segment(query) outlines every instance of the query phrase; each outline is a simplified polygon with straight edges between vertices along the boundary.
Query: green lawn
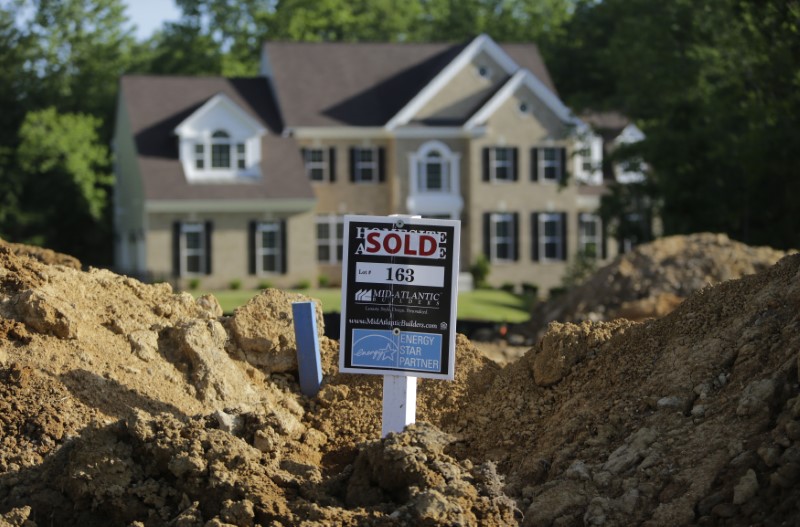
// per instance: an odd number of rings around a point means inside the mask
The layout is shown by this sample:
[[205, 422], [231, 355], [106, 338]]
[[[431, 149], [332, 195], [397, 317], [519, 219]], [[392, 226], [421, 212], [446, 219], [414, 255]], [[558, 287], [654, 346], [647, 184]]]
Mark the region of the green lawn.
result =
[[[460, 293], [458, 301], [458, 319], [484, 320], [515, 323], [527, 320], [529, 315], [527, 304], [524, 298], [504, 291], [496, 290], [476, 290], [476, 291]], [[195, 297], [208, 293], [213, 294], [219, 301], [224, 312], [229, 313], [239, 306], [245, 303], [259, 292], [254, 290], [220, 290], [218, 291], [196, 291], [192, 293]], [[320, 301], [324, 312], [339, 312], [341, 308], [341, 290], [336, 288], [292, 290]]]

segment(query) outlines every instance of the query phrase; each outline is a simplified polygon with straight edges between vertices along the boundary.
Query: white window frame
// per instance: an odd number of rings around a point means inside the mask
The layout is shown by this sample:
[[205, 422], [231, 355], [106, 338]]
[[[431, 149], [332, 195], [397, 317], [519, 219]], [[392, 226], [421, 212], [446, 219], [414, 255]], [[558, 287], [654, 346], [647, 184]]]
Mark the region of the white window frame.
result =
[[[263, 221], [256, 224], [256, 245], [255, 249], [257, 274], [261, 275], [274, 274], [280, 274], [284, 272], [282, 268], [282, 250], [283, 244], [282, 221]], [[263, 235], [267, 232], [275, 232], [275, 247], [266, 247], [263, 243]], [[271, 256], [275, 256], [275, 269], [264, 269], [264, 256]]]
[[[180, 260], [180, 276], [187, 277], [202, 276], [206, 274], [206, 253], [207, 249], [206, 244], [206, 230], [204, 222], [182, 222], [180, 225], [180, 238], [179, 242]], [[199, 235], [200, 247], [196, 249], [189, 249], [186, 235], [196, 233]], [[189, 271], [188, 260], [190, 256], [197, 256], [199, 259], [198, 271]]]
[[[322, 182], [329, 181], [329, 155], [328, 148], [319, 147], [317, 148], [305, 148], [305, 168], [308, 179], [313, 182]], [[321, 178], [318, 179], [313, 177], [312, 176], [314, 169], [321, 170]], [[314, 161], [312, 158], [314, 153], [321, 153], [321, 161]]]
[[[514, 215], [510, 213], [490, 213], [489, 230], [490, 238], [489, 242], [490, 256], [490, 262], [515, 262], [514, 256], [517, 250], [514, 246], [514, 242], [516, 238], [514, 230]], [[508, 253], [508, 257], [499, 257], [498, 246], [502, 243], [507, 243], [509, 248]], [[508, 222], [508, 234], [505, 236], [499, 236], [497, 232], [499, 224]]]
[[[509, 183], [514, 182], [514, 173], [515, 169], [514, 162], [514, 147], [490, 147], [489, 164], [490, 179], [492, 182]], [[497, 169], [502, 166], [506, 167], [508, 170], [508, 176], [505, 178], [499, 178], [497, 175]], [[509, 157], [505, 160], [497, 160], [497, 151], [502, 150], [507, 152]]]
[[[585, 213], [579, 214], [579, 250], [585, 255], [597, 259], [602, 259], [601, 250], [602, 234], [601, 230], [602, 226], [600, 215]], [[586, 233], [585, 225], [594, 225], [594, 234]], [[594, 245], [594, 254], [590, 255], [587, 251], [587, 247]]]
[[[333, 265], [342, 263], [344, 216], [334, 215], [317, 215], [315, 223], [316, 232], [315, 233], [317, 249], [317, 262], [321, 264], [329, 264]], [[319, 236], [318, 225], [328, 225], [328, 237], [321, 239]], [[319, 256], [319, 247], [326, 247], [328, 250], [328, 259], [322, 259]]]
[[[559, 182], [559, 175], [562, 171], [560, 151], [560, 147], [539, 147], [538, 164], [538, 168], [540, 177], [540, 181], [544, 181], [556, 183]], [[554, 152], [556, 158], [552, 160], [546, 160], [546, 152]], [[554, 168], [555, 177], [547, 177], [547, 168]]]
[[[451, 192], [450, 170], [449, 151], [447, 154], [437, 149], [430, 149], [420, 160], [418, 170], [418, 186], [419, 192], [426, 193], [447, 193]], [[432, 188], [430, 184], [429, 173], [429, 166], [438, 164], [440, 172], [440, 188]]]
[[[538, 236], [540, 262], [559, 262], [563, 260], [564, 248], [562, 217], [561, 213], [540, 213], [538, 219], [539, 223]], [[553, 258], [547, 256], [546, 248], [549, 243], [556, 243], [556, 254]], [[546, 235], [546, 227], [549, 222], [555, 223], [556, 227], [556, 235]]]
[[[194, 142], [193, 155], [193, 170], [200, 173], [227, 173], [247, 170], [247, 143], [243, 141], [235, 141], [226, 129], [216, 129], [206, 137]], [[214, 151], [215, 147], [222, 147], [227, 149], [228, 155], [228, 165], [212, 166], [214, 161]], [[220, 136], [217, 134], [225, 134], [225, 137]]]
[[[355, 147], [354, 152], [354, 183], [378, 183], [380, 179], [378, 157], [379, 155], [377, 147]], [[371, 152], [372, 161], [365, 161], [361, 160], [361, 153], [367, 151]], [[362, 174], [367, 170], [372, 170], [372, 176], [368, 178]]]

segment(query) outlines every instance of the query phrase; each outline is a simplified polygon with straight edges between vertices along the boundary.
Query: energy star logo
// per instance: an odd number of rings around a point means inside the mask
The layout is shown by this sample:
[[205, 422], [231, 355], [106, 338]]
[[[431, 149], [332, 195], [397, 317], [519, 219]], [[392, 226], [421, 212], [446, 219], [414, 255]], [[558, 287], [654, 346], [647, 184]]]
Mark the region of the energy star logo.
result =
[[370, 302], [374, 302], [374, 290], [370, 289], [363, 289], [357, 291], [355, 295], [355, 302], [361, 302], [365, 303]]

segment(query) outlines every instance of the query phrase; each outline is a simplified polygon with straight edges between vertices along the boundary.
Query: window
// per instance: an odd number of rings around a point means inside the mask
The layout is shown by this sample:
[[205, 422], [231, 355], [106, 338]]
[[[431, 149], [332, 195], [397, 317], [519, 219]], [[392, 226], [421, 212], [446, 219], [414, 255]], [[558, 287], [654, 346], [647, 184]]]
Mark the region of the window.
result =
[[316, 218], [317, 242], [317, 258], [318, 262], [323, 263], [335, 264], [342, 261], [343, 245], [343, 236], [344, 226], [342, 217], [333, 215], [323, 215]]
[[278, 221], [259, 222], [256, 227], [256, 247], [257, 269], [259, 273], [279, 273], [283, 272], [282, 265], [283, 231], [282, 222]]
[[212, 227], [211, 222], [175, 222], [173, 226], [173, 271], [176, 276], [195, 276], [211, 273], [211, 233]]
[[421, 192], [450, 192], [449, 162], [442, 156], [442, 153], [436, 150], [431, 150], [422, 160], [419, 175], [419, 188]]
[[509, 147], [484, 148], [484, 181], [516, 181], [517, 177], [516, 163], [517, 159], [517, 149]]
[[212, 134], [211, 145], [211, 168], [230, 168], [231, 164], [230, 157], [230, 137], [228, 133], [222, 130], [218, 130]]
[[534, 237], [532, 245], [533, 251], [533, 260], [538, 261], [546, 262], [553, 261], [561, 261], [566, 260], [566, 213], [534, 213], [532, 217], [533, 237]]
[[542, 148], [535, 148], [531, 150], [532, 157], [531, 168], [532, 166], [531, 179], [534, 181], [540, 180], [544, 181], [557, 182], [562, 181], [565, 173], [566, 163], [566, 149], [557, 147], [546, 147]]
[[484, 215], [485, 251], [490, 262], [498, 262], [515, 261], [517, 258], [517, 213], [487, 213]]
[[591, 214], [579, 214], [579, 250], [585, 255], [594, 258], [601, 256], [601, 242], [602, 238], [601, 229], [601, 221], [599, 216]]
[[195, 168], [202, 170], [205, 168], [205, 157], [204, 153], [205, 149], [203, 144], [195, 144]]
[[246, 145], [241, 142], [233, 142], [229, 133], [223, 130], [216, 130], [212, 134], [209, 140], [204, 142], [195, 143], [194, 150], [194, 165], [195, 169], [203, 171], [208, 169], [215, 170], [229, 170], [234, 167], [240, 170], [246, 169]]
[[319, 148], [312, 148], [308, 149], [304, 149], [304, 157], [306, 172], [307, 175], [311, 181], [324, 181], [328, 179], [327, 175], [328, 173], [328, 165], [326, 157], [326, 150]]
[[378, 160], [377, 149], [373, 148], [354, 148], [354, 159], [353, 174], [355, 182], [378, 182]]

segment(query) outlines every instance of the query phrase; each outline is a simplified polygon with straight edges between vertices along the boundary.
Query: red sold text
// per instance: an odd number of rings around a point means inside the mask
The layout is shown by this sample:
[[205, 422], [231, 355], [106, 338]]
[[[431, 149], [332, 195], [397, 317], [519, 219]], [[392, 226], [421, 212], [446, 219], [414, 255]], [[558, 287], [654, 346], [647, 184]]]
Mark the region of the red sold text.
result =
[[356, 237], [359, 241], [354, 254], [363, 255], [386, 256], [397, 256], [436, 259], [444, 259], [447, 253], [446, 246], [447, 233], [439, 231], [405, 231], [359, 227], [356, 233]]

